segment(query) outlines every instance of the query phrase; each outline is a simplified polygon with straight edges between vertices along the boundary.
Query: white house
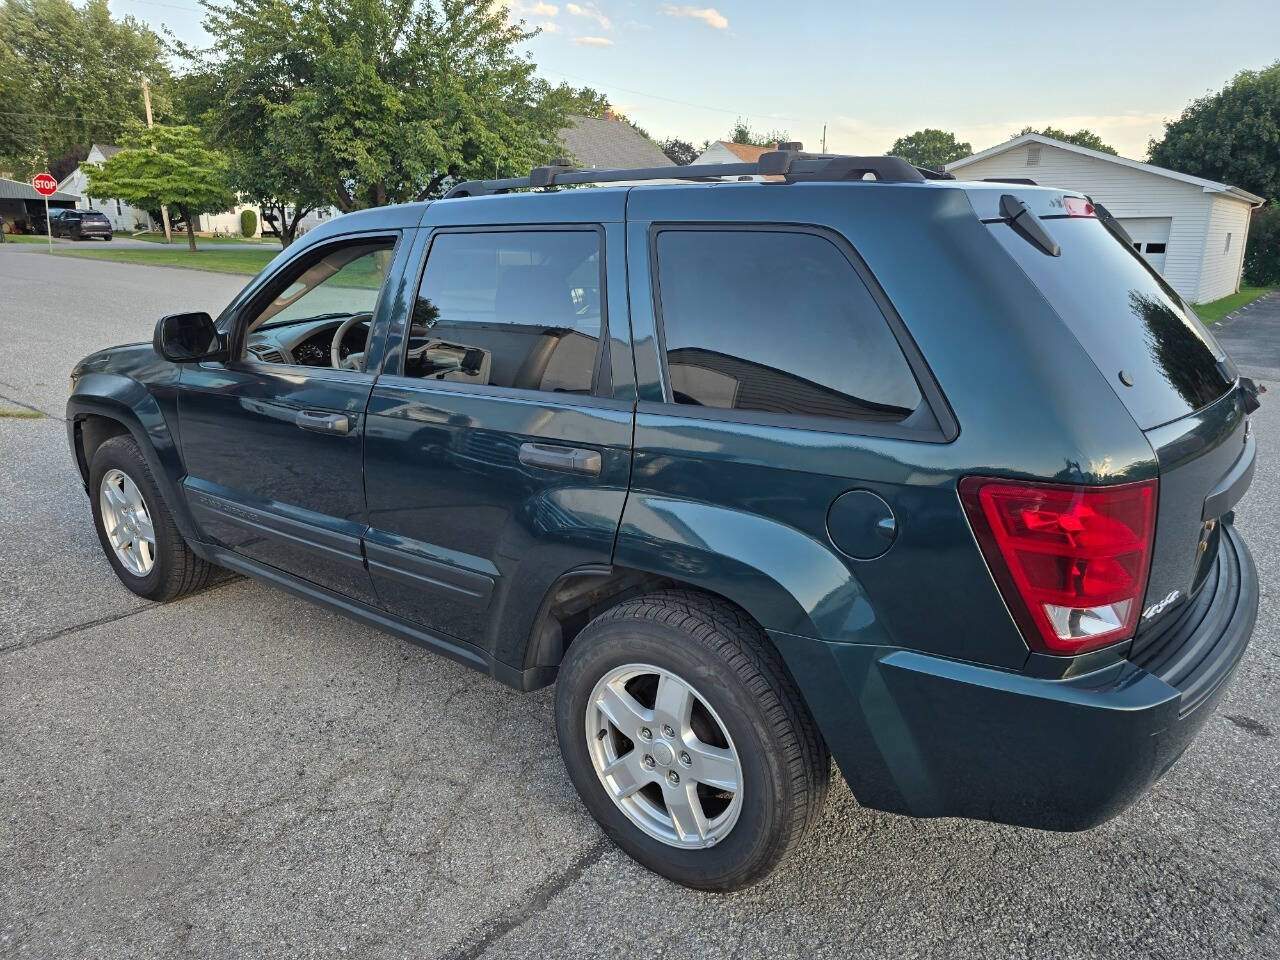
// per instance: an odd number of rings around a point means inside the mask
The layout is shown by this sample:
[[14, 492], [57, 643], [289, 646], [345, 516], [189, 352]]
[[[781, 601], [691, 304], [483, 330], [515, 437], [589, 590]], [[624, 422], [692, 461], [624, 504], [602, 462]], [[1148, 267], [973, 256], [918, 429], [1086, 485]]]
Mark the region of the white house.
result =
[[1198, 304], [1215, 300], [1239, 290], [1245, 245], [1252, 210], [1264, 202], [1262, 198], [1235, 187], [1034, 134], [1026, 134], [947, 165], [946, 170], [963, 180], [1008, 179], [1033, 179], [1037, 184], [1077, 191], [1104, 205], [1123, 225], [1139, 251], [1185, 299]]
[[708, 145], [707, 149], [691, 163], [698, 164], [718, 164], [755, 163], [763, 153], [776, 149], [776, 145], [760, 146], [745, 144], [740, 144], [728, 141], [715, 141]]
[[[88, 178], [82, 163], [59, 184], [59, 192], [77, 196], [76, 206], [81, 209], [93, 209], [104, 213], [110, 221], [114, 232], [127, 232], [150, 229], [152, 220], [146, 211], [132, 206], [118, 199], [88, 197]], [[93, 144], [84, 163], [101, 164], [123, 148], [113, 145]]]

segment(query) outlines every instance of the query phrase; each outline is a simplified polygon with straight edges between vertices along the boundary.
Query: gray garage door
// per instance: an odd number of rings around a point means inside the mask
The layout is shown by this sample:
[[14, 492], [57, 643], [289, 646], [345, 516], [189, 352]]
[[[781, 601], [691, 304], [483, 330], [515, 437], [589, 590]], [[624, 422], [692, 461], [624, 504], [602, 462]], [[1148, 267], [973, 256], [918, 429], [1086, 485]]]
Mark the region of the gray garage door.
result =
[[1148, 260], [1154, 268], [1163, 275], [1166, 249], [1170, 232], [1171, 218], [1128, 218], [1118, 220], [1133, 240], [1135, 248]]

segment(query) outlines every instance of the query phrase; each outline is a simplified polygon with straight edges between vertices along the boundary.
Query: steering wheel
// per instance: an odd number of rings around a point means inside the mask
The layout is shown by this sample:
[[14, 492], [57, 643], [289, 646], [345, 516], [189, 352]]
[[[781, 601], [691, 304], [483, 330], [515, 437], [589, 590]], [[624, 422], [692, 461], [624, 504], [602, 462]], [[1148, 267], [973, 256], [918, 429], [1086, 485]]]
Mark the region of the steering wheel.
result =
[[372, 313], [357, 313], [351, 315], [336, 328], [331, 343], [330, 351], [332, 367], [336, 369], [347, 369], [363, 371], [364, 365], [364, 351], [350, 353], [344, 360], [341, 356], [341, 346], [346, 335], [356, 323], [372, 320]]

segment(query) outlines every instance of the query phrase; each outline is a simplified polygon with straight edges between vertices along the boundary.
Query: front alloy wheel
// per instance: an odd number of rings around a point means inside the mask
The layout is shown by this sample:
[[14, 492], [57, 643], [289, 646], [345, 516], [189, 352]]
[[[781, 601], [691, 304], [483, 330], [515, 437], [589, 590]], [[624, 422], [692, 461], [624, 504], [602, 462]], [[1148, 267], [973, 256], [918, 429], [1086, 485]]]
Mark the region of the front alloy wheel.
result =
[[104, 472], [99, 489], [100, 507], [103, 529], [121, 565], [133, 575], [139, 577], [146, 577], [155, 565], [156, 555], [155, 531], [148, 507], [139, 488], [129, 476], [117, 467]]
[[671, 672], [652, 665], [636, 663], [615, 668], [599, 680], [589, 699], [585, 719], [586, 745], [600, 782], [619, 809], [646, 834], [673, 847], [700, 848], [715, 845], [732, 830], [742, 809], [743, 772], [736, 749], [721, 719], [694, 687]]

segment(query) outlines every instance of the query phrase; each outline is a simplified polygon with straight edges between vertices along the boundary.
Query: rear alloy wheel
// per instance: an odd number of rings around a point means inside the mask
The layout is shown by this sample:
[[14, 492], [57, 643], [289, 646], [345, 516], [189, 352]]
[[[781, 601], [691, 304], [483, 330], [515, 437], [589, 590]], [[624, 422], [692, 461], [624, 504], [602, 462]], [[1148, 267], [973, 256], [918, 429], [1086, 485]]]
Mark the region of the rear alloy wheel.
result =
[[639, 863], [683, 885], [706, 890], [733, 890], [761, 880], [797, 847], [824, 806], [831, 759], [805, 704], [771, 640], [749, 616], [724, 600], [694, 591], [670, 589], [623, 602], [595, 618], [572, 640], [557, 677], [556, 713], [558, 737], [567, 770], [587, 808], [608, 836]]
[[743, 772], [737, 751], [721, 719], [692, 686], [669, 671], [649, 664], [628, 664], [613, 670], [599, 680], [587, 704], [585, 720], [586, 744], [598, 777], [617, 806], [646, 834], [672, 846], [696, 849], [715, 845], [732, 831], [741, 810]]

